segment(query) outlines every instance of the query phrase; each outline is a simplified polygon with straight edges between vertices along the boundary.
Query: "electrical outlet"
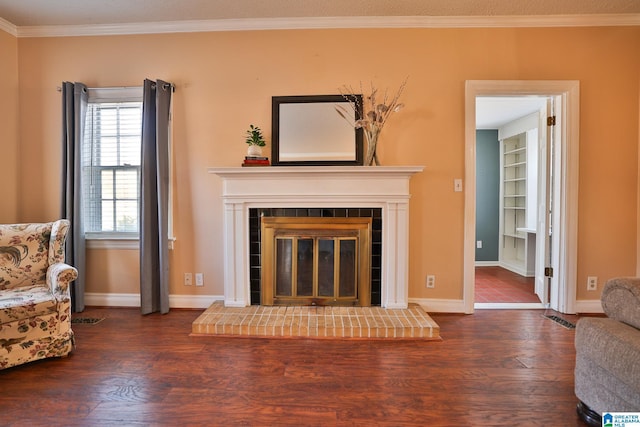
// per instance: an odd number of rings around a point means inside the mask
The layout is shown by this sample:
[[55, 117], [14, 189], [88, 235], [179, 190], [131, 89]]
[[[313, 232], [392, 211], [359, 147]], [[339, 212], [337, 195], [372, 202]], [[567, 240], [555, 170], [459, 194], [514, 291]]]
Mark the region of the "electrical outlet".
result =
[[476, 243], [476, 247], [479, 249], [482, 249], [483, 245], [483, 241], [482, 240], [478, 240]]
[[597, 290], [597, 284], [598, 280], [596, 276], [589, 276], [587, 279], [587, 290], [589, 291], [593, 291]]
[[426, 280], [426, 287], [429, 288], [435, 288], [435, 276], [433, 275], [427, 275]]
[[192, 284], [192, 273], [185, 273], [184, 276], [184, 285], [187, 286], [191, 286]]
[[203, 273], [196, 273], [195, 276], [195, 285], [199, 287], [200, 287], [204, 286], [203, 279]]

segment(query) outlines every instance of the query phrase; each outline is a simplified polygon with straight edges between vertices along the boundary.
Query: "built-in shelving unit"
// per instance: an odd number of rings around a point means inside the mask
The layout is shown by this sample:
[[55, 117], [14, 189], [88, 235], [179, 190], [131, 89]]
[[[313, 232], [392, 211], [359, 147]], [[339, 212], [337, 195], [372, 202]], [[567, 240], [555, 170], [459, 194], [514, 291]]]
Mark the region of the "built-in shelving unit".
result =
[[507, 123], [497, 130], [500, 143], [500, 207], [499, 230], [499, 265], [523, 276], [532, 277], [536, 275], [536, 249], [538, 190], [538, 172], [540, 114], [536, 112]]
[[501, 228], [501, 254], [500, 259], [503, 266], [523, 275], [525, 268], [525, 262], [527, 254], [527, 233], [523, 230], [526, 226], [527, 192], [527, 136], [526, 132], [503, 139], [501, 146], [502, 166], [502, 204], [501, 211], [502, 215]]

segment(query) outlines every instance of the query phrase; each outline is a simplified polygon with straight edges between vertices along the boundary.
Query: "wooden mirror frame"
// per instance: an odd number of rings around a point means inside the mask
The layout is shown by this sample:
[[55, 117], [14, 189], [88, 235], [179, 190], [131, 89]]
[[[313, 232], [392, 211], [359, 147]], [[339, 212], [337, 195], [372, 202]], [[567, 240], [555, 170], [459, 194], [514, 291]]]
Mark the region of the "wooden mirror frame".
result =
[[[354, 111], [354, 121], [362, 117], [362, 95], [304, 95], [300, 96], [276, 96], [272, 97], [272, 157], [271, 162], [273, 166], [336, 166], [359, 165], [363, 164], [363, 130], [352, 128], [354, 137], [353, 141], [354, 155], [354, 160], [330, 160], [319, 157], [315, 159], [301, 160], [281, 160], [281, 149], [282, 145], [280, 140], [282, 123], [281, 106], [292, 104], [305, 104], [320, 103], [343, 104], [347, 107], [347, 111], [351, 111], [352, 107], [349, 103], [356, 107]], [[344, 120], [336, 110], [335, 115], [340, 120]]]

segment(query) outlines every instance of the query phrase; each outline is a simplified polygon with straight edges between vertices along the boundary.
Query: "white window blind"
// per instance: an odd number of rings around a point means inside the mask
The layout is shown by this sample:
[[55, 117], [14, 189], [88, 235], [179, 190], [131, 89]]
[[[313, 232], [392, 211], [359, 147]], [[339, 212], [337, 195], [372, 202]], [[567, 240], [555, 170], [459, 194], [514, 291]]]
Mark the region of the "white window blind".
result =
[[89, 103], [86, 116], [82, 158], [83, 202], [85, 233], [88, 238], [138, 238], [139, 226], [140, 173], [142, 114], [142, 88], [89, 89]]

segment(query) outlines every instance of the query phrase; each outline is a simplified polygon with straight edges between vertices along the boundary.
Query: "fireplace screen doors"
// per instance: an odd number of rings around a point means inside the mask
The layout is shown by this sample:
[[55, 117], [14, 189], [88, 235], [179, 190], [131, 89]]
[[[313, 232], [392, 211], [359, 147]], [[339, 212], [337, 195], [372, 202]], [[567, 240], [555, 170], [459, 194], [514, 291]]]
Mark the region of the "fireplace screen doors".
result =
[[370, 305], [370, 252], [371, 218], [335, 218], [263, 217], [261, 228], [261, 251], [263, 267], [261, 281], [262, 305], [321, 305], [366, 306]]

